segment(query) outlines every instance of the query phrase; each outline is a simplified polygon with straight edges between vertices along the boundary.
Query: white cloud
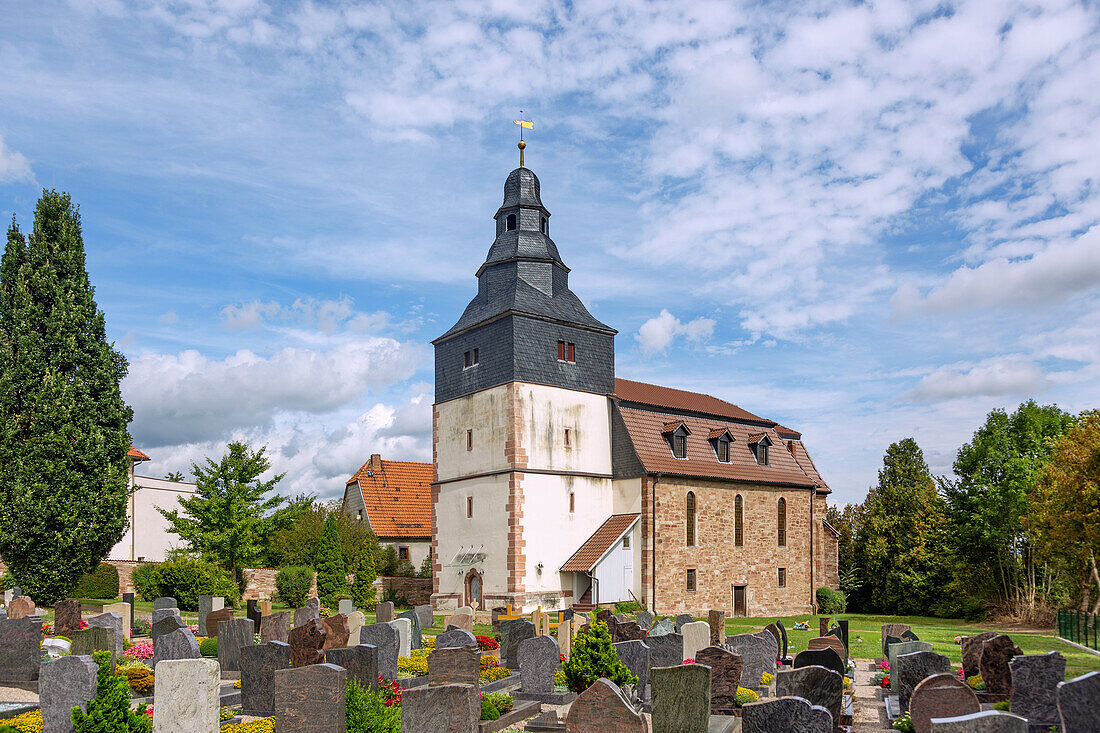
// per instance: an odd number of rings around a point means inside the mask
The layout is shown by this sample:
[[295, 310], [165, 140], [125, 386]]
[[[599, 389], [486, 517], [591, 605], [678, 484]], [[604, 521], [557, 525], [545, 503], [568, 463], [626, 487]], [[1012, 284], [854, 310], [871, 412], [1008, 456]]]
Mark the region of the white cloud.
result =
[[286, 347], [265, 358], [245, 349], [221, 360], [212, 360], [192, 350], [174, 354], [144, 354], [132, 360], [129, 373], [123, 384], [124, 399], [133, 407], [135, 415], [132, 427], [134, 438], [152, 446], [217, 439], [235, 429], [269, 425], [277, 414], [300, 412], [320, 415], [353, 404], [369, 391], [387, 387], [411, 377], [425, 357], [425, 347], [377, 337], [364, 340], [342, 343], [326, 351]]
[[7, 183], [23, 181], [33, 181], [33, 175], [28, 161], [22, 154], [6, 146], [1, 134], [0, 136], [0, 183]]
[[642, 324], [635, 338], [646, 352], [653, 353], [661, 352], [667, 349], [675, 337], [681, 335], [696, 343], [701, 343], [710, 339], [717, 321], [706, 317], [698, 317], [686, 323], [682, 322], [665, 309], [658, 316], [650, 319]]
[[919, 402], [933, 402], [963, 397], [1013, 395], [1022, 397], [1031, 396], [1049, 387], [1051, 383], [1037, 364], [1027, 359], [1018, 357], [997, 357], [972, 366], [970, 368], [950, 366], [940, 368], [922, 378], [916, 387], [902, 395], [903, 399]]
[[369, 313], [356, 312], [352, 298], [345, 296], [336, 300], [308, 298], [299, 298], [289, 305], [271, 301], [266, 302], [254, 301], [239, 305], [228, 305], [221, 310], [224, 326], [231, 330], [243, 330], [256, 329], [273, 322], [292, 323], [298, 326], [317, 330], [324, 334], [331, 334], [340, 328], [359, 333], [379, 331], [391, 325], [391, 317], [384, 311]]

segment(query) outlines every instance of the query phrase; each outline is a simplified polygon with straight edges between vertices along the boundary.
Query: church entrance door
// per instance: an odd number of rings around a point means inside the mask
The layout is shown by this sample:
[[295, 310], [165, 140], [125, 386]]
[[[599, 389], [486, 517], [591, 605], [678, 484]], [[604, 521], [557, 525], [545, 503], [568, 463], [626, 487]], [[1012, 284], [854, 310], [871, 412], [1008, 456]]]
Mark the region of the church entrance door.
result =
[[475, 570], [471, 570], [467, 576], [466, 583], [466, 604], [469, 605], [477, 604], [476, 608], [480, 609], [483, 608], [482, 587], [482, 579], [480, 574]]

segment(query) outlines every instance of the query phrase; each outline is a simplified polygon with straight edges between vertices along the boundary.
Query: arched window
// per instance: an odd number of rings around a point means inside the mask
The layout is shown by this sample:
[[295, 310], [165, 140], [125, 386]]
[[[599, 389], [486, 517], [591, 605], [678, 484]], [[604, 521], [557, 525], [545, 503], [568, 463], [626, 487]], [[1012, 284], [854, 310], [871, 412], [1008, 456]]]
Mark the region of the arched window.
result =
[[786, 543], [786, 504], [785, 499], [781, 497], [778, 501], [777, 526], [778, 546], [785, 547]]
[[506, 228], [508, 231], [512, 231], [516, 229], [516, 214], [508, 214], [506, 221]]
[[688, 547], [694, 547], [696, 543], [696, 500], [694, 492], [688, 492], [686, 502], [686, 543]]
[[736, 495], [735, 499], [734, 514], [735, 525], [734, 532], [735, 546], [739, 547], [743, 547], [743, 499], [741, 495]]

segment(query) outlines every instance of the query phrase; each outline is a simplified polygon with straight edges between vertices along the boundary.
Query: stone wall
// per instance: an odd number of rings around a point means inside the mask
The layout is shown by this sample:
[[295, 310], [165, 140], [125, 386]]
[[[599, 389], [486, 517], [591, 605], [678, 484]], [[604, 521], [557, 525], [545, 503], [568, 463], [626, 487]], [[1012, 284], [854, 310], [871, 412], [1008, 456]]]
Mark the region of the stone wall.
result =
[[384, 577], [379, 580], [380, 587], [379, 600], [381, 600], [387, 590], [392, 589], [397, 595], [406, 597], [411, 605], [421, 605], [430, 603], [433, 589], [433, 579], [416, 577]]

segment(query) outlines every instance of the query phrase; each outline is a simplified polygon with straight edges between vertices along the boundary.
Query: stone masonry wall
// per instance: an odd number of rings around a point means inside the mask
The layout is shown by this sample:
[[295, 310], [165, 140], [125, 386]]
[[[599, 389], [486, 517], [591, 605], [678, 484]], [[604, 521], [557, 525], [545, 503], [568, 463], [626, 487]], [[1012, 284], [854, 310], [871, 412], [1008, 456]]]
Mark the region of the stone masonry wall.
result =
[[[733, 585], [746, 585], [746, 612], [748, 616], [808, 613], [811, 609], [810, 489], [738, 484], [666, 477], [657, 484], [656, 555], [656, 611], [662, 614], [691, 613], [703, 616], [708, 609], [723, 609], [733, 615]], [[696, 547], [686, 546], [686, 498], [689, 491], [696, 493]], [[734, 546], [734, 499], [740, 493], [744, 500], [743, 547]], [[777, 507], [780, 496], [786, 499], [786, 545], [779, 548], [777, 538]], [[687, 569], [696, 570], [696, 591], [686, 591]], [[814, 507], [815, 546], [822, 528], [818, 505]], [[778, 571], [781, 567], [786, 569], [786, 588], [778, 586]]]

